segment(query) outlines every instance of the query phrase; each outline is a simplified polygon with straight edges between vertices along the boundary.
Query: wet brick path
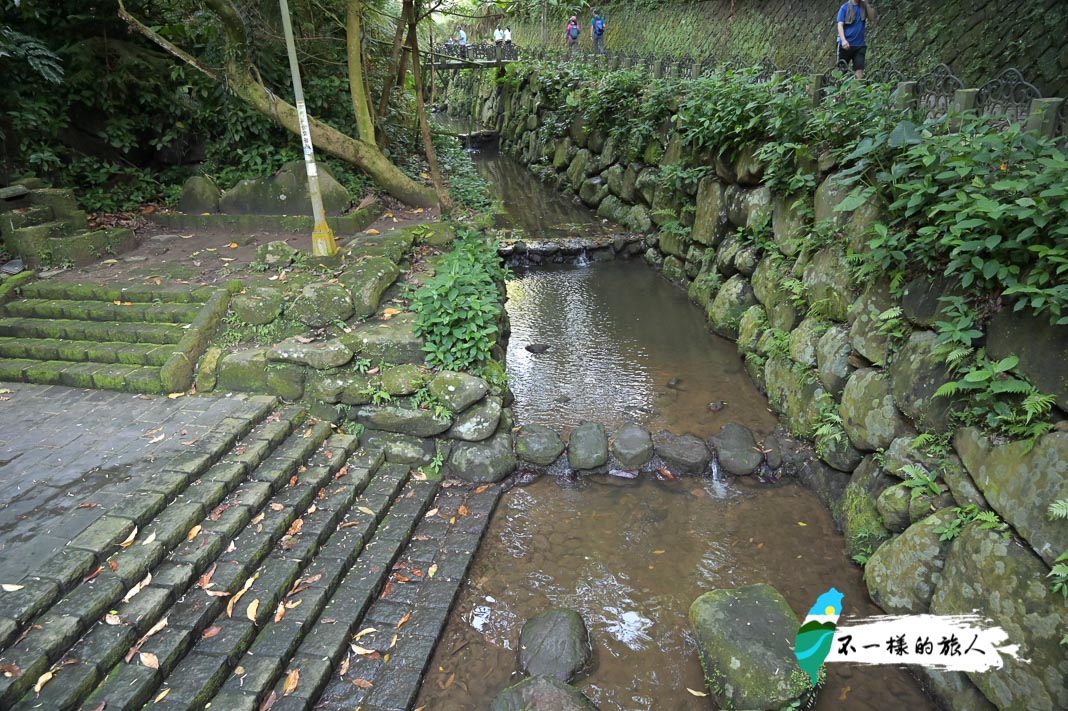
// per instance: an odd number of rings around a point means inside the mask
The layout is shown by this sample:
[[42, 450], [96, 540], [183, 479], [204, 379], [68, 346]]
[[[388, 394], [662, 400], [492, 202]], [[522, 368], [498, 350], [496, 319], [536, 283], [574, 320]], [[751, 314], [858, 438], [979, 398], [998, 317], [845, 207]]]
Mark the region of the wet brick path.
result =
[[385, 462], [382, 451], [358, 449], [358, 440], [266, 397], [142, 399], [135, 396], [67, 389], [0, 384], [9, 400], [0, 401], [3, 491], [0, 611], [0, 709], [216, 709], [252, 711], [262, 708], [397, 711], [411, 706], [456, 595], [500, 494], [499, 487], [434, 482], [401, 464]]

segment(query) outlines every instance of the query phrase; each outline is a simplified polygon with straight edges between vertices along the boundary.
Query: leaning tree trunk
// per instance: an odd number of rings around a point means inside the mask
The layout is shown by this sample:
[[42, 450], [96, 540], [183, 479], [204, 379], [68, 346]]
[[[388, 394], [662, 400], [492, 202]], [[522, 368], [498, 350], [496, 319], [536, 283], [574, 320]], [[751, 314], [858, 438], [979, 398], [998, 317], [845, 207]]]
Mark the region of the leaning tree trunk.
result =
[[363, 50], [361, 38], [361, 18], [362, 0], [349, 0], [347, 8], [346, 29], [350, 94], [353, 105], [359, 140], [375, 146], [375, 127], [368, 106], [363, 68]]
[[409, 23], [409, 44], [411, 52], [411, 60], [417, 109], [417, 114], [423, 138], [424, 148], [430, 168], [432, 180], [437, 194], [442, 214], [447, 215], [452, 211], [453, 203], [450, 195], [442, 180], [425, 108], [417, 34], [417, 11], [413, 0], [404, 0], [403, 7]]
[[[224, 31], [228, 59], [222, 76], [195, 57], [177, 47], [128, 13], [120, 0], [119, 15], [133, 28], [173, 55], [226, 87], [255, 109], [273, 119], [282, 127], [298, 136], [301, 132], [296, 108], [274, 94], [262, 84], [249, 57], [249, 48], [243, 20], [230, 0], [205, 0], [205, 4], [221, 22]], [[315, 147], [361, 169], [389, 194], [408, 204], [423, 207], [431, 207], [437, 204], [435, 192], [411, 179], [390, 162], [374, 144], [355, 139], [309, 116], [312, 142]]]

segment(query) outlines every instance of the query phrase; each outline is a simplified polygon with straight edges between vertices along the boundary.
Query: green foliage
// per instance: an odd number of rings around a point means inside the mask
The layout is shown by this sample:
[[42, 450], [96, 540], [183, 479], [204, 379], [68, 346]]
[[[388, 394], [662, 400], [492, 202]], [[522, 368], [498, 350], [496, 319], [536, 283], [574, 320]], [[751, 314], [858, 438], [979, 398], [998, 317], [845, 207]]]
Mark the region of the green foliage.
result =
[[848, 436], [845, 431], [840, 413], [840, 407], [833, 397], [829, 393], [823, 392], [816, 403], [818, 414], [816, 427], [812, 434], [817, 454], [822, 457], [829, 451], [844, 442], [848, 442]]
[[59, 57], [43, 43], [34, 37], [18, 32], [7, 26], [0, 26], [0, 59], [8, 58], [25, 63], [37, 75], [43, 80], [56, 85], [61, 82], [64, 74], [62, 65]]
[[234, 311], [230, 311], [223, 319], [225, 326], [217, 338], [218, 345], [228, 349], [243, 345], [267, 345], [277, 343], [287, 338], [305, 331], [303, 324], [281, 317], [268, 324], [258, 325], [249, 324], [241, 320]]
[[935, 528], [934, 531], [939, 534], [941, 541], [953, 540], [961, 533], [965, 526], [973, 523], [983, 530], [992, 530], [1002, 533], [1003, 537], [1007, 538], [1011, 535], [1008, 530], [1008, 525], [993, 511], [980, 511], [975, 504], [970, 504], [964, 507], [955, 507], [949, 510], [955, 514], [955, 518], [946, 524]]
[[502, 308], [498, 285], [508, 275], [498, 259], [496, 243], [471, 230], [459, 230], [452, 250], [437, 261], [435, 275], [411, 295], [413, 308], [417, 314], [416, 333], [424, 338], [429, 365], [436, 367], [477, 372], [491, 359], [491, 350], [497, 341], [499, 320]]
[[[1064, 550], [1056, 560], [1048, 576], [1051, 580], [1050, 589], [1055, 593], [1060, 593], [1068, 601], [1068, 550]], [[1059, 499], [1050, 504], [1047, 512], [1050, 520], [1068, 519], [1068, 499]], [[1061, 644], [1068, 644], [1068, 634], [1061, 639]]]
[[932, 474], [916, 464], [909, 464], [901, 467], [901, 472], [908, 477], [902, 483], [911, 490], [911, 498], [915, 500], [925, 496], [936, 497], [942, 494], [944, 490], [942, 486], [937, 483], [937, 474]]

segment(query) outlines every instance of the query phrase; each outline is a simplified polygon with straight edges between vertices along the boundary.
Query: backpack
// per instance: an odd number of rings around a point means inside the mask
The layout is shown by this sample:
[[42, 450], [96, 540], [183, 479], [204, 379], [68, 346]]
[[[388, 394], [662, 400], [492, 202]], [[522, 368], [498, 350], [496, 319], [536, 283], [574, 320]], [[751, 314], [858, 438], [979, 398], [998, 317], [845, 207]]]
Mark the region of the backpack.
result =
[[600, 16], [594, 18], [593, 23], [594, 33], [599, 36], [604, 34], [604, 20]]
[[577, 39], [580, 34], [580, 27], [576, 24], [574, 25], [570, 25], [568, 31], [568, 36], [572, 39]]

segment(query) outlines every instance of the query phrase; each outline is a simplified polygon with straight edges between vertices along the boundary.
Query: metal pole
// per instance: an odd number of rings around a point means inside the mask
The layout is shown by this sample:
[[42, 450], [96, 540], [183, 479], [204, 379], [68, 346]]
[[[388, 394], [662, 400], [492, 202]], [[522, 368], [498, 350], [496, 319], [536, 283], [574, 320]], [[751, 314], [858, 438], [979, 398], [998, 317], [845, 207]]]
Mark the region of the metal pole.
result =
[[282, 20], [293, 84], [303, 147], [314, 221], [312, 237], [312, 256], [334, 256], [338, 250], [331, 228], [326, 222], [317, 173], [309, 122], [304, 98], [287, 0], [279, 0]]

